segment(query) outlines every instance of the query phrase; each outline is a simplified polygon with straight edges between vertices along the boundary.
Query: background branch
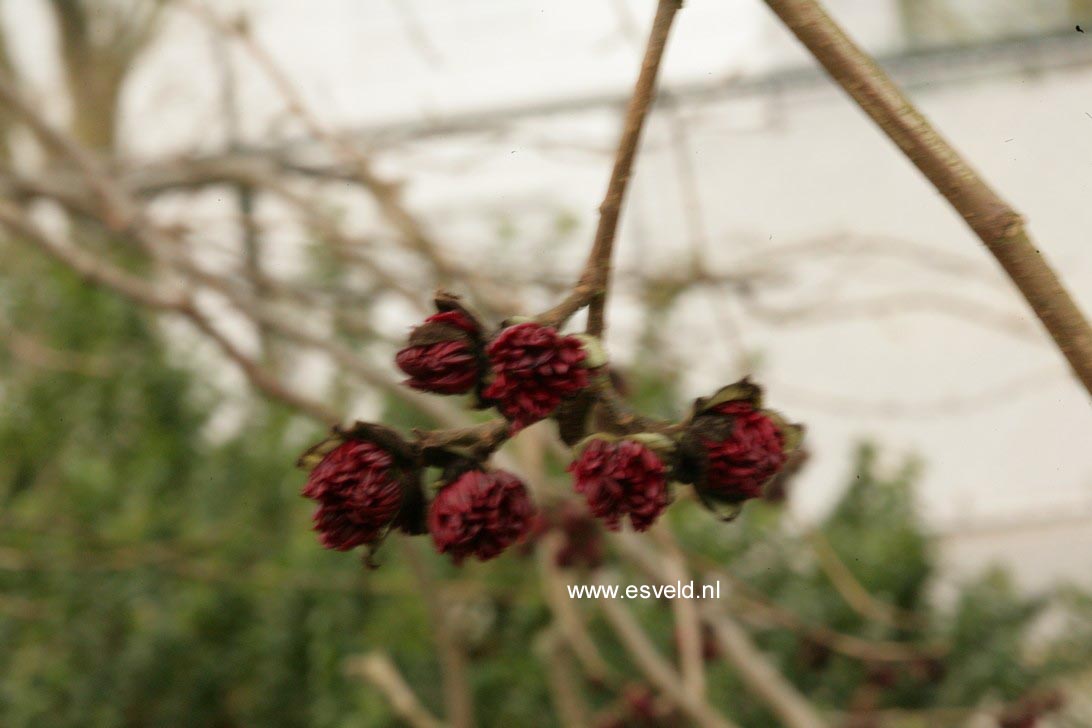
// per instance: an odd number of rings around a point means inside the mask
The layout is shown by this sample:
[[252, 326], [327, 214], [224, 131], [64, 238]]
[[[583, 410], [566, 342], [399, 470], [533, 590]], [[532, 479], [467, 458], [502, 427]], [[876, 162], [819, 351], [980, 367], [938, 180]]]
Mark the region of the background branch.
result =
[[936, 131], [882, 69], [833, 21], [816, 0], [766, 0], [767, 4], [836, 81], [932, 183], [972, 229], [1016, 285], [1067, 360], [1088, 393], [1092, 396], [1092, 331], [1084, 315], [1026, 231], [1022, 217], [1003, 200]]
[[364, 678], [374, 685], [387, 698], [395, 712], [413, 728], [443, 728], [444, 724], [429, 713], [420, 702], [400, 673], [389, 656], [381, 652], [376, 651], [350, 660], [346, 666], [349, 671]]

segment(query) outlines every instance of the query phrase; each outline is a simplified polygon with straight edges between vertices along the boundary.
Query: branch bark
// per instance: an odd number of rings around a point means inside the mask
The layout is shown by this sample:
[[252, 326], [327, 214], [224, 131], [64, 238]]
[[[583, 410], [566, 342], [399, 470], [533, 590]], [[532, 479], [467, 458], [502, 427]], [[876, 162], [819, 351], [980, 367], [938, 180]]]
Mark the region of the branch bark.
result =
[[467, 656], [451, 630], [442, 593], [438, 589], [429, 567], [413, 543], [407, 538], [400, 538], [399, 542], [403, 554], [416, 580], [421, 594], [424, 598], [434, 633], [434, 638], [441, 663], [442, 686], [444, 695], [446, 719], [452, 728], [472, 728], [475, 724], [473, 695], [468, 672]]
[[590, 253], [579, 281], [567, 298], [539, 319], [556, 327], [585, 305], [589, 306], [587, 332], [595, 336], [601, 336], [605, 327], [604, 312], [610, 280], [612, 253], [622, 206], [645, 122], [655, 94], [656, 83], [667, 39], [676, 14], [682, 5], [681, 0], [659, 0], [637, 81], [625, 114], [625, 119], [605, 197], [599, 208], [600, 217]]
[[27, 218], [19, 208], [0, 200], [0, 225], [11, 230], [36, 246], [44, 253], [72, 270], [89, 284], [111, 290], [138, 304], [157, 310], [181, 315], [215, 343], [226, 356], [235, 363], [254, 386], [271, 398], [278, 400], [318, 421], [328, 425], [339, 421], [340, 417], [332, 410], [319, 401], [313, 400], [287, 387], [278, 377], [249, 356], [230, 339], [217, 329], [208, 317], [196, 307], [191, 296], [184, 292], [165, 293], [160, 287], [113, 266], [77, 247], [65, 245]]
[[398, 716], [413, 728], [443, 728], [444, 724], [432, 715], [420, 702], [387, 654], [376, 651], [353, 659], [346, 666], [349, 671], [366, 679], [385, 696]]
[[744, 682], [777, 716], [787, 728], [823, 728], [827, 724], [797, 688], [776, 669], [757, 647], [743, 628], [714, 604], [710, 604], [704, 611], [708, 623], [712, 628], [722, 652]]
[[734, 728], [735, 724], [719, 713], [705, 701], [696, 697], [684, 687], [681, 678], [672, 667], [659, 653], [639, 623], [619, 600], [603, 599], [598, 601], [602, 612], [635, 664], [658, 690], [690, 718], [694, 724], [703, 728]]
[[[690, 599], [673, 599], [671, 603], [678, 638], [679, 666], [685, 688], [698, 699], [704, 699], [706, 688], [702, 642], [702, 625], [696, 602]], [[685, 556], [665, 518], [651, 534], [662, 546], [664, 553], [662, 564], [665, 582], [687, 582], [689, 577]]]
[[1060, 349], [1086, 390], [1092, 395], [1092, 327], [1027, 232], [1022, 217], [1003, 200], [931, 125], [874, 60], [856, 45], [815, 0], [766, 0], [767, 4], [833, 78], [872, 119], [952, 205], [1008, 274]]

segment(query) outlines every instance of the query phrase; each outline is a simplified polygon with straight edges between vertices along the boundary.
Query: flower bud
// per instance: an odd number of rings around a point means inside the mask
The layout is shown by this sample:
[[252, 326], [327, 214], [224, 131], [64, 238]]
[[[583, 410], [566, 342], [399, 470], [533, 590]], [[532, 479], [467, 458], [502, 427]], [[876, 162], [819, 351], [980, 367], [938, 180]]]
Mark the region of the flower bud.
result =
[[335, 436], [309, 450], [300, 460], [301, 467], [313, 467], [301, 494], [319, 503], [312, 520], [323, 547], [345, 552], [363, 544], [373, 545], [379, 542], [391, 526], [409, 528], [414, 508], [420, 497], [418, 474], [409, 456], [408, 448], [394, 432], [380, 426], [359, 423], [349, 431], [336, 431]]
[[512, 429], [517, 430], [551, 415], [563, 400], [574, 396], [587, 386], [588, 376], [585, 362], [587, 354], [580, 340], [572, 336], [562, 336], [555, 329], [532, 322], [522, 322], [506, 328], [485, 348], [494, 377], [483, 392], [483, 398], [494, 403], [498, 409], [512, 424]]
[[464, 471], [440, 489], [431, 503], [428, 514], [428, 525], [436, 550], [451, 555], [457, 564], [472, 555], [483, 561], [493, 558], [528, 534], [536, 511], [523, 482], [513, 474], [502, 470], [487, 471], [472, 467]]
[[414, 389], [439, 394], [462, 394], [473, 390], [484, 373], [480, 356], [481, 327], [465, 309], [455, 308], [441, 311], [426, 318], [424, 323], [414, 329], [409, 338], [409, 345], [398, 352], [395, 361], [399, 368], [410, 377], [404, 382]]
[[709, 399], [698, 400], [682, 441], [680, 477], [687, 482], [693, 482], [700, 497], [711, 508], [721, 505], [736, 506], [746, 500], [761, 496], [764, 486], [782, 470], [789, 456], [799, 445], [803, 432], [800, 426], [787, 423], [776, 411], [761, 409], [761, 389], [746, 380], [726, 387]]
[[651, 436], [647, 443], [638, 441], [638, 436], [616, 439], [603, 435], [593, 435], [577, 448], [578, 454], [567, 470], [573, 474], [575, 491], [585, 495], [591, 514], [604, 519], [607, 529], [618, 530], [624, 517], [628, 516], [635, 530], [643, 531], [650, 527], [664, 510], [670, 500], [667, 489], [667, 470], [660, 454], [652, 448], [663, 441], [662, 453], [671, 445], [665, 437], [651, 433], [643, 433]]

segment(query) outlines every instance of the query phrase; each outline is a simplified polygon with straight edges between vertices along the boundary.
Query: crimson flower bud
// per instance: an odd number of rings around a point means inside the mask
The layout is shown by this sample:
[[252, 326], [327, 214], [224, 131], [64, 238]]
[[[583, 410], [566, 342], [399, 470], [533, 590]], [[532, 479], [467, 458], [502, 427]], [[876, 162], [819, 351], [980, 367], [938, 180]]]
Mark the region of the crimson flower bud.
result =
[[462, 394], [474, 389], [483, 372], [478, 352], [481, 330], [479, 324], [463, 310], [456, 309], [442, 311], [426, 318], [424, 323], [414, 329], [409, 338], [409, 345], [398, 352], [395, 361], [399, 368], [409, 376], [405, 383], [414, 389], [440, 394]]
[[783, 470], [790, 457], [798, 451], [803, 437], [803, 427], [785, 421], [777, 412], [762, 408], [762, 390], [746, 378], [720, 390], [711, 397], [696, 400], [692, 414], [684, 424], [684, 431], [680, 438], [675, 474], [682, 482], [692, 483], [704, 505], [726, 521], [738, 516], [743, 501], [761, 496], [766, 485]]
[[313, 517], [314, 528], [320, 535], [320, 541], [325, 548], [346, 551], [360, 545], [376, 543], [399, 515], [403, 504], [403, 474], [395, 465], [391, 454], [375, 443], [350, 439], [343, 442], [327, 454], [312, 471], [303, 492], [304, 496], [318, 502], [319, 506]]
[[717, 405], [707, 416], [726, 418], [732, 429], [722, 438], [700, 438], [709, 460], [703, 489], [712, 494], [737, 501], [761, 496], [763, 485], [780, 471], [786, 460], [784, 436], [769, 416], [746, 401], [735, 401]]
[[584, 363], [587, 355], [580, 340], [573, 336], [561, 336], [554, 328], [531, 322], [524, 322], [506, 328], [488, 345], [486, 350], [494, 377], [483, 393], [484, 398], [495, 403], [500, 412], [512, 423], [514, 431], [551, 415], [562, 400], [574, 396], [587, 386], [588, 376]]
[[536, 511], [523, 482], [513, 474], [502, 470], [486, 471], [474, 468], [463, 472], [441, 488], [432, 501], [428, 514], [428, 525], [436, 550], [451, 555], [457, 564], [471, 555], [483, 561], [494, 558], [527, 534], [531, 527]]
[[593, 435], [567, 470], [572, 473], [576, 491], [585, 495], [592, 514], [603, 519], [608, 529], [618, 530], [624, 517], [628, 515], [635, 530], [644, 531], [652, 525], [669, 503], [666, 468], [659, 455], [646, 445], [631, 439], [615, 441]]

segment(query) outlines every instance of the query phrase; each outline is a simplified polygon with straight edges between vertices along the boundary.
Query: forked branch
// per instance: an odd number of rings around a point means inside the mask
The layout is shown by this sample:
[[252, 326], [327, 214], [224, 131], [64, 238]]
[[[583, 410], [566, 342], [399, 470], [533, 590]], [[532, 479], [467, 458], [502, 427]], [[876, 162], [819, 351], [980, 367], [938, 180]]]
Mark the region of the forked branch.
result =
[[659, 0], [638, 78], [626, 111], [623, 127], [605, 197], [599, 208], [600, 216], [591, 250], [578, 282], [568, 296], [554, 308], [538, 317], [543, 323], [558, 326], [583, 307], [589, 306], [587, 332], [594, 336], [601, 336], [605, 325], [604, 312], [610, 279], [612, 254], [622, 206], [642, 133], [655, 93], [657, 79], [667, 40], [676, 14], [682, 5], [681, 0]]

